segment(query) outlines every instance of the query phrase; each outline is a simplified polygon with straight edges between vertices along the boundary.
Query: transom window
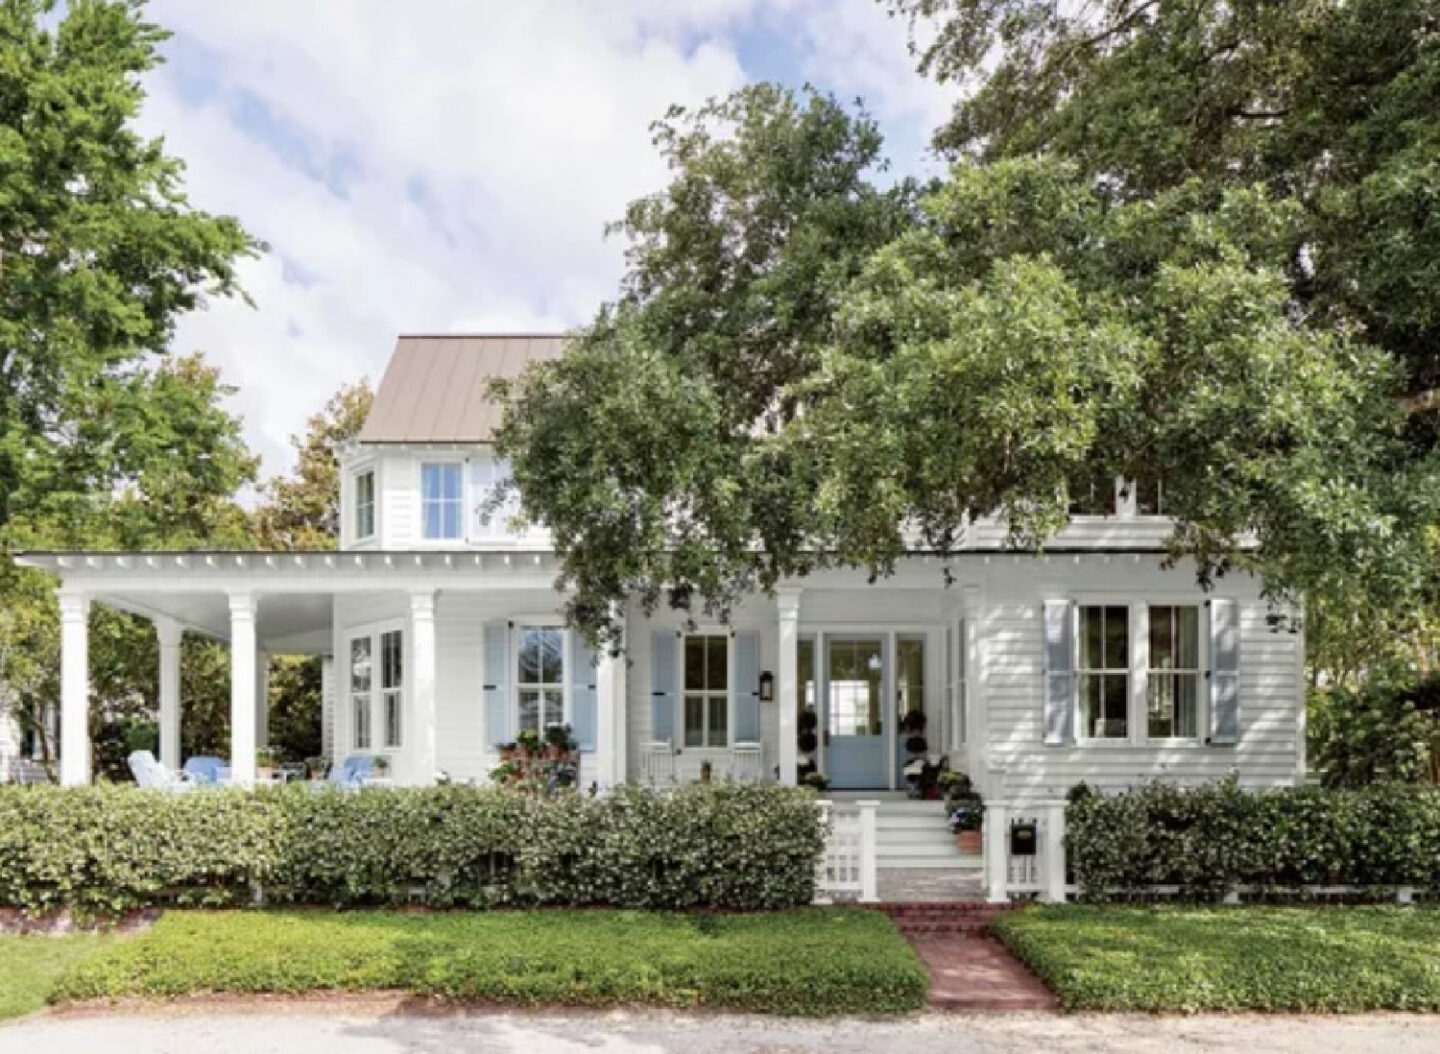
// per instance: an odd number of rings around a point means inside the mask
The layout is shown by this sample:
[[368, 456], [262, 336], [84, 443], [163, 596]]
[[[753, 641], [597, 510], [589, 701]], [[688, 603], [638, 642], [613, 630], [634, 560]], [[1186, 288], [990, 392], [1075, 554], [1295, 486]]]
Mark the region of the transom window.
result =
[[543, 732], [547, 727], [564, 723], [564, 651], [565, 633], [562, 627], [533, 626], [522, 628], [519, 633], [517, 689], [518, 693], [518, 728], [523, 731]]
[[1198, 703], [1200, 692], [1199, 608], [1195, 606], [1153, 606], [1148, 609], [1149, 623], [1149, 669], [1147, 685], [1147, 735], [1152, 738], [1195, 738], [1198, 734]]
[[384, 737], [383, 744], [386, 748], [399, 748], [402, 744], [403, 678], [403, 640], [401, 631], [395, 630], [380, 634], [381, 683]]
[[421, 465], [422, 489], [422, 536], [428, 540], [461, 539], [463, 520], [463, 478], [462, 465], [456, 462], [430, 462]]
[[357, 539], [370, 538], [375, 532], [375, 476], [373, 470], [368, 470], [355, 475], [355, 513], [354, 526]]
[[1124, 606], [1081, 606], [1078, 613], [1079, 659], [1077, 670], [1080, 726], [1082, 737], [1096, 739], [1124, 739], [1128, 734], [1129, 656], [1129, 609]]
[[688, 747], [724, 747], [728, 745], [728, 691], [729, 637], [722, 634], [688, 635], [684, 642], [683, 670], [684, 700], [684, 745]]

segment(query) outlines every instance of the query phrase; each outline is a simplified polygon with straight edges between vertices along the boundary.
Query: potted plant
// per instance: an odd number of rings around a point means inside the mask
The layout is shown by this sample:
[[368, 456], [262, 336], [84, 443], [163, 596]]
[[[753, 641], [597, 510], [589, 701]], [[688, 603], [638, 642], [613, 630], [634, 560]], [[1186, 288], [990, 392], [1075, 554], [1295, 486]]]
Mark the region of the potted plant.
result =
[[502, 762], [510, 760], [514, 758], [517, 748], [516, 741], [512, 741], [504, 742], [496, 745], [497, 752]]
[[538, 731], [528, 729], [520, 731], [516, 740], [518, 756], [523, 761], [540, 756], [541, 751], [541, 737]]
[[812, 771], [803, 776], [802, 784], [815, 790], [818, 794], [823, 794], [829, 790], [831, 783], [830, 778], [825, 774], [816, 771]]
[[376, 778], [383, 780], [388, 778], [390, 769], [390, 760], [388, 756], [383, 755], [376, 755], [373, 760]]
[[578, 748], [578, 742], [573, 735], [571, 726], [567, 724], [552, 724], [546, 728], [545, 735], [546, 752], [549, 759], [557, 761], [566, 759], [572, 751]]
[[901, 728], [907, 735], [905, 746], [908, 753], [912, 756], [924, 755], [928, 750], [928, 742], [924, 735], [927, 722], [927, 718], [923, 710], [917, 709], [912, 709], [905, 714], [901, 721]]
[[982, 832], [984, 813], [983, 796], [971, 789], [952, 801], [948, 823], [955, 836], [957, 850], [964, 854], [973, 855], [979, 854], [982, 849]]
[[489, 774], [490, 781], [498, 786], [515, 782], [520, 776], [519, 763], [508, 758], [492, 769]]
[[276, 766], [279, 762], [279, 752], [271, 746], [261, 746], [256, 751], [256, 775], [259, 780], [268, 781], [273, 779]]
[[308, 778], [312, 780], [322, 780], [326, 777], [328, 770], [328, 762], [324, 757], [316, 756], [305, 759], [305, 765]]

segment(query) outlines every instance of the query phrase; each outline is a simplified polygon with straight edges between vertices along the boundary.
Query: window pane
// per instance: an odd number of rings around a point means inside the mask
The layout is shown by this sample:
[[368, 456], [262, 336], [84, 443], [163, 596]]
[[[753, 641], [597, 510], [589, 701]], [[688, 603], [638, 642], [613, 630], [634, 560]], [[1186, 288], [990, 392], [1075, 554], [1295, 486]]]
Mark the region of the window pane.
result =
[[1174, 736], [1193, 738], [1198, 735], [1199, 673], [1175, 675]]
[[713, 691], [726, 691], [728, 684], [728, 637], [723, 635], [715, 635], [707, 638], [707, 654], [706, 689]]
[[563, 701], [563, 689], [549, 689], [544, 691], [544, 711], [543, 718], [546, 726], [564, 724]]
[[1121, 738], [1127, 734], [1128, 678], [1123, 675], [1108, 674], [1104, 678], [1104, 693], [1105, 725], [1103, 734], [1108, 737]]
[[1097, 669], [1102, 667], [1103, 651], [1103, 609], [1089, 606], [1080, 608], [1080, 645], [1079, 668], [1084, 669]]
[[386, 692], [385, 701], [385, 718], [386, 746], [392, 748], [401, 746], [401, 721], [402, 697], [399, 691]]
[[705, 717], [704, 713], [705, 701], [703, 696], [693, 695], [686, 695], [684, 702], [684, 742], [687, 747], [698, 747], [704, 745]]
[[543, 682], [549, 684], [563, 684], [563, 665], [564, 631], [558, 628], [548, 627], [539, 631], [541, 635], [540, 660], [540, 672]]
[[351, 690], [368, 692], [371, 685], [371, 641], [369, 637], [359, 637], [351, 640]]
[[540, 630], [528, 628], [522, 630], [520, 648], [518, 658], [518, 677], [520, 684], [539, 684], [541, 666], [540, 651], [541, 645]]
[[366, 694], [360, 694], [352, 697], [353, 740], [355, 749], [366, 750], [371, 747], [370, 732], [370, 696]]
[[698, 636], [687, 636], [684, 641], [684, 687], [688, 690], [703, 690], [705, 686], [705, 639]]
[[815, 706], [815, 690], [814, 659], [815, 645], [813, 640], [800, 640], [797, 646], [797, 706], [800, 711], [812, 710]]
[[1149, 609], [1150, 668], [1158, 670], [1173, 668], [1175, 664], [1174, 643], [1174, 608], [1166, 606], [1156, 606]]
[[540, 692], [535, 689], [521, 689], [518, 694], [519, 702], [519, 728], [522, 730], [539, 732], [541, 728], [540, 705]]
[[1124, 669], [1128, 667], [1128, 608], [1121, 606], [1106, 607], [1104, 618], [1105, 639], [1104, 664], [1106, 669]]
[[1148, 723], [1147, 734], [1153, 738], [1169, 738], [1176, 735], [1173, 718], [1175, 701], [1174, 696], [1175, 677], [1171, 673], [1152, 674], [1149, 679], [1147, 705]]
[[1195, 606], [1183, 606], [1175, 609], [1177, 643], [1176, 648], [1177, 657], [1176, 668], [1195, 670], [1199, 668], [1199, 608]]
[[728, 710], [725, 699], [719, 696], [711, 696], [709, 700], [709, 730], [708, 745], [714, 747], [722, 747], [728, 744], [727, 724]]
[[381, 688], [399, 688], [403, 684], [402, 673], [403, 650], [402, 643], [402, 635], [400, 631], [389, 631], [381, 635], [382, 663]]
[[1100, 720], [1100, 688], [1098, 675], [1090, 674], [1082, 674], [1079, 679], [1080, 724], [1085, 738], [1095, 738], [1099, 736]]

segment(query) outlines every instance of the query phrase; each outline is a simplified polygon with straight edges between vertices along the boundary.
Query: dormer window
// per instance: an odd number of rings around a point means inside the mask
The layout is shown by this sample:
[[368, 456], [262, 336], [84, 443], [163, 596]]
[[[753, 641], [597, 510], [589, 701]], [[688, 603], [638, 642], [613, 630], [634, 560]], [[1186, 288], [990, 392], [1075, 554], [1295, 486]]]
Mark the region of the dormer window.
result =
[[366, 539], [372, 537], [375, 532], [375, 475], [373, 470], [366, 470], [355, 475], [354, 500], [354, 530], [356, 539]]
[[463, 537], [463, 471], [460, 462], [426, 462], [421, 466], [422, 498], [422, 533], [425, 540], [457, 540]]

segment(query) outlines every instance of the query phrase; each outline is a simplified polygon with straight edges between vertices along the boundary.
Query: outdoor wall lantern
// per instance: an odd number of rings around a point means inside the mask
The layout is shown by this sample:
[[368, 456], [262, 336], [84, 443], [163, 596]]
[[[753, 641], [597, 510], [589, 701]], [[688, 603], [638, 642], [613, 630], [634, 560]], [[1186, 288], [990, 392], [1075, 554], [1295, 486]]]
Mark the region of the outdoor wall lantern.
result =
[[773, 701], [774, 697], [774, 676], [772, 672], [767, 670], [762, 672], [759, 679], [759, 695], [761, 700], [765, 702]]

